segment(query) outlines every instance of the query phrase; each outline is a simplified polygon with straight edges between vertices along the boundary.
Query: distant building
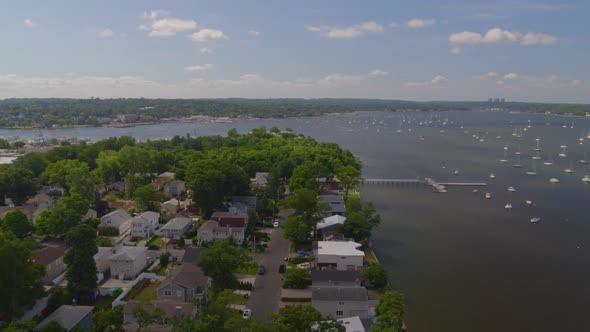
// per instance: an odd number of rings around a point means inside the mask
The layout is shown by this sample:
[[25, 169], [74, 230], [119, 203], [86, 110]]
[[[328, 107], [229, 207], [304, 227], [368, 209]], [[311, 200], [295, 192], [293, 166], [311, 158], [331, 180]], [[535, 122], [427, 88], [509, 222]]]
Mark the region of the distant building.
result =
[[119, 230], [119, 234], [122, 234], [129, 230], [131, 226], [131, 221], [130, 223], [132, 217], [123, 209], [119, 209], [111, 212], [105, 215], [100, 218], [100, 224], [98, 225], [99, 229], [101, 227], [109, 226], [117, 228]]
[[176, 197], [183, 195], [186, 191], [186, 186], [185, 181], [178, 180], [174, 180], [174, 181], [169, 182], [164, 185], [164, 191], [169, 194]]
[[248, 217], [247, 213], [243, 212], [214, 212], [210, 219], [218, 222], [219, 226], [223, 226], [236, 227], [246, 228], [248, 224]]
[[138, 275], [145, 266], [147, 262], [146, 257], [146, 247], [130, 247], [124, 246], [118, 250], [116, 254], [113, 255], [109, 258], [110, 264], [111, 275], [116, 278], [121, 279], [133, 279]]
[[46, 285], [52, 285], [56, 284], [52, 281], [64, 273], [66, 269], [66, 266], [64, 262], [65, 248], [62, 244], [59, 245], [50, 245], [38, 251], [31, 257], [31, 261], [35, 263], [40, 263], [45, 267], [46, 271], [45, 276], [41, 280], [42, 283]]
[[256, 172], [255, 175], [254, 182], [253, 180], [253, 185], [258, 188], [266, 188], [268, 185], [268, 180], [270, 176], [270, 172]]
[[312, 286], [360, 286], [360, 276], [359, 272], [355, 271], [345, 271], [326, 269], [327, 270], [311, 269], [311, 274]]
[[160, 215], [158, 212], [147, 211], [131, 219], [131, 235], [135, 237], [146, 238], [150, 237], [157, 228], [159, 224], [159, 219]]
[[47, 317], [32, 330], [37, 331], [42, 329], [52, 321], [55, 321], [68, 332], [79, 326], [81, 330], [87, 330], [91, 328], [92, 324], [92, 312], [94, 308], [93, 306], [83, 306], [63, 305]]
[[176, 217], [171, 220], [162, 227], [161, 226], [160, 232], [166, 237], [178, 240], [183, 235], [192, 228], [192, 221], [190, 218]]
[[317, 224], [316, 229], [320, 238], [323, 238], [323, 236], [337, 232], [344, 223], [347, 218], [340, 215], [332, 215], [332, 216], [325, 218]]
[[120, 114], [122, 115], [117, 115], [117, 119], [122, 122], [124, 123], [128, 123], [135, 122], [139, 120], [139, 115], [137, 114]]
[[163, 281], [157, 289], [158, 299], [163, 300], [171, 300], [183, 302], [190, 302], [196, 300], [202, 300], [205, 292], [209, 289], [211, 282], [209, 278], [203, 274], [199, 267], [194, 264], [182, 264], [174, 269], [169, 277]]
[[358, 286], [347, 287], [335, 286], [327, 286], [323, 287], [312, 287], [312, 306], [324, 316], [330, 316], [336, 319], [357, 316], [361, 319], [366, 319], [369, 317], [368, 298], [368, 294], [366, 288]]
[[197, 240], [199, 245], [205, 242], [219, 241], [227, 239], [231, 237], [240, 245], [244, 240], [245, 235], [244, 231], [244, 227], [221, 226], [217, 221], [213, 220], [209, 220], [204, 223], [198, 230], [197, 235]]
[[318, 195], [321, 204], [326, 204], [329, 209], [326, 213], [327, 216], [333, 216], [335, 215], [346, 216], [346, 209], [345, 205], [344, 200], [341, 196], [335, 195]]
[[258, 200], [256, 196], [232, 196], [232, 203], [229, 209], [231, 213], [232, 212], [242, 212], [247, 213], [247, 210], [250, 209], [257, 211], [258, 207]]

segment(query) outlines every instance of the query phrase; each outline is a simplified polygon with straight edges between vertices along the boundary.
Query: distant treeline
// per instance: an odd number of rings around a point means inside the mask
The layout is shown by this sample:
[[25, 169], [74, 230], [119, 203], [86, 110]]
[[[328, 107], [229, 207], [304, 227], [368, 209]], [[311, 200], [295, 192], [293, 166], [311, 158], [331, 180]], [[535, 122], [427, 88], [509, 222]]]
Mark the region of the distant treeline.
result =
[[590, 111], [590, 105], [511, 102], [496, 103], [482, 102], [455, 102], [451, 101], [419, 102], [395, 100], [361, 99], [142, 99], [104, 99], [95, 98], [91, 99], [8, 99], [0, 100], [0, 127], [23, 127], [34, 126], [49, 127], [54, 125], [63, 126], [81, 125], [96, 126], [123, 114], [137, 114], [141, 116], [140, 121], [157, 121], [163, 118], [184, 117], [198, 115], [236, 117], [276, 118], [319, 115], [330, 113], [345, 113], [357, 111], [385, 111], [424, 110], [444, 111], [451, 110], [475, 110], [491, 108], [501, 108], [513, 111], [584, 115]]

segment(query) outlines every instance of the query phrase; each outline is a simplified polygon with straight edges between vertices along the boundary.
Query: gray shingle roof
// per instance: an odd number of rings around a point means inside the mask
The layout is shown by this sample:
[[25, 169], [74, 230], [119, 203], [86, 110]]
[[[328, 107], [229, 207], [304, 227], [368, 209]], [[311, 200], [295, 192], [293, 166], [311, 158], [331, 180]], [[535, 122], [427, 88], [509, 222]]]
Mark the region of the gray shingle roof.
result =
[[41, 329], [52, 321], [56, 321], [62, 327], [69, 331], [95, 308], [92, 306], [81, 306], [63, 305], [54, 312], [46, 318], [39, 324], [33, 330], [39, 330]]
[[311, 276], [312, 282], [327, 282], [331, 281], [336, 283], [339, 282], [355, 282], [359, 277], [359, 273], [355, 271], [326, 270], [311, 270]]
[[169, 230], [181, 230], [185, 228], [186, 226], [192, 222], [190, 218], [177, 217], [172, 219], [162, 227], [161, 226], [160, 231]]
[[326, 286], [324, 287], [312, 287], [312, 301], [364, 301], [368, 300], [368, 296], [366, 288], [354, 286], [350, 287]]

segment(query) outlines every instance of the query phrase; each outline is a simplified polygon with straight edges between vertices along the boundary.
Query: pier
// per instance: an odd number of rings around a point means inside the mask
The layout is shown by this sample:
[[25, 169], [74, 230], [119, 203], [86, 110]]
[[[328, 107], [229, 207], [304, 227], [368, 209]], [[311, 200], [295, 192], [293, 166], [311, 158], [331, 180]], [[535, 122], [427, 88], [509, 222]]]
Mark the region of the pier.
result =
[[426, 184], [426, 182], [416, 178], [417, 179], [393, 179], [383, 178], [379, 179], [375, 178], [369, 178], [367, 179], [363, 179], [362, 182], [364, 184], [392, 184], [390, 185], [399, 184]]
[[479, 182], [438, 182], [430, 178], [425, 178], [427, 184], [435, 187], [438, 186], [487, 186], [487, 183]]

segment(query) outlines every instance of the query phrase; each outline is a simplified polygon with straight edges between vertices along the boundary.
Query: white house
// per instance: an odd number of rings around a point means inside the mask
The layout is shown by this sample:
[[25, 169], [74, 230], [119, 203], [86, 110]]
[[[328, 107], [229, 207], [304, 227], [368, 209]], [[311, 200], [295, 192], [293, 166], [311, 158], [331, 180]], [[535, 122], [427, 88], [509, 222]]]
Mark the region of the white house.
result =
[[177, 198], [173, 198], [165, 202], [161, 203], [160, 208], [161, 211], [164, 215], [169, 216], [175, 216], [177, 213], [181, 208], [181, 203]]
[[130, 247], [124, 246], [119, 249], [116, 254], [112, 255], [109, 259], [110, 263], [111, 274], [114, 278], [123, 279], [133, 279], [138, 275], [147, 263], [146, 256], [147, 247]]
[[366, 331], [362, 323], [361, 319], [357, 316], [352, 316], [354, 317], [348, 317], [340, 319], [336, 321], [345, 327], [345, 332], [364, 332]]
[[160, 231], [164, 236], [178, 240], [184, 233], [191, 229], [192, 225], [192, 219], [188, 218], [177, 217], [172, 219], [161, 228]]
[[352, 241], [317, 241], [317, 248], [314, 248], [314, 254], [316, 255], [318, 267], [334, 267], [338, 270], [357, 270], [363, 267], [364, 263], [364, 252], [358, 249], [363, 245]]
[[198, 244], [205, 242], [224, 240], [231, 237], [239, 244], [243, 243], [244, 237], [244, 227], [220, 226], [218, 222], [214, 220], [209, 220], [202, 225], [198, 230], [197, 235]]
[[131, 225], [130, 221], [132, 217], [123, 209], [119, 209], [109, 213], [105, 215], [100, 218], [101, 221], [98, 227], [112, 226], [118, 229], [120, 234], [124, 233], [130, 229]]
[[135, 237], [147, 238], [150, 237], [157, 228], [159, 224], [159, 220], [160, 214], [156, 212], [151, 211], [147, 211], [131, 219], [131, 235]]
[[312, 306], [324, 316], [331, 316], [338, 320], [347, 317], [359, 316], [360, 319], [367, 319], [369, 316], [368, 301], [368, 294], [366, 288], [359, 286], [346, 287], [334, 286], [328, 286], [326, 287], [312, 287]]

